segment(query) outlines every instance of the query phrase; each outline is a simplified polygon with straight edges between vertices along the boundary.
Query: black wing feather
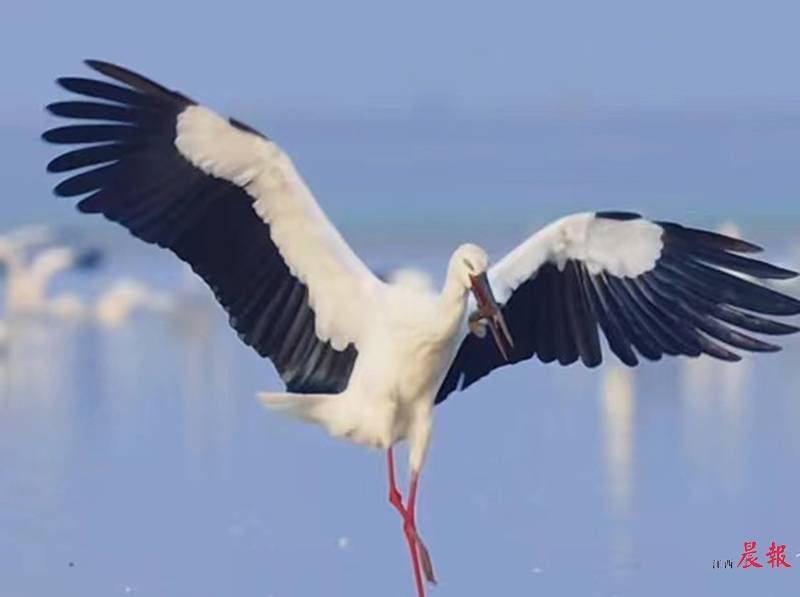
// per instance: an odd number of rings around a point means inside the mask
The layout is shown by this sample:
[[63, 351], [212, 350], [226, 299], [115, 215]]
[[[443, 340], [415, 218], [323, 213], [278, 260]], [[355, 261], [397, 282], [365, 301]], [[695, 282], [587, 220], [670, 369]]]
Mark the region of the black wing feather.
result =
[[597, 327], [578, 276], [578, 267], [574, 261], [570, 261], [565, 265], [564, 276], [564, 283], [565, 303], [569, 333], [574, 339], [580, 357], [583, 363], [590, 367], [600, 364], [601, 354]]
[[[636, 366], [639, 356], [658, 361], [664, 354], [696, 357], [703, 353], [725, 361], [738, 361], [741, 357], [724, 346], [755, 352], [774, 352], [781, 347], [749, 336], [740, 330], [780, 336], [799, 331], [799, 327], [765, 318], [760, 314], [783, 316], [800, 314], [800, 301], [741, 277], [749, 276], [761, 279], [787, 279], [797, 276], [795, 272], [734, 253], [755, 253], [762, 250], [757, 245], [715, 233], [666, 222], [656, 222], [662, 229], [662, 251], [654, 267], [635, 278], [616, 277], [607, 272], [591, 274], [583, 262], [569, 259], [561, 268], [547, 262], [529, 279], [520, 284], [502, 309], [515, 343], [507, 362], [498, 351], [491, 336], [480, 338], [470, 335], [464, 340], [437, 395], [437, 403], [443, 401], [452, 391], [465, 388], [498, 367], [536, 356], [545, 363], [557, 359], [563, 364], [574, 362], [579, 355], [586, 366], [597, 366], [602, 360], [597, 328], [602, 329], [611, 351], [626, 365]], [[625, 212], [597, 212], [594, 217], [623, 221], [633, 220], [641, 216]]]
[[[129, 70], [105, 62], [90, 60], [86, 64], [117, 83], [74, 77], [57, 79], [60, 86], [85, 98], [49, 104], [50, 113], [80, 121], [44, 132], [43, 138], [52, 143], [82, 145], [53, 159], [48, 166], [49, 171], [73, 173], [54, 188], [57, 195], [70, 197], [86, 195], [77, 205], [82, 212], [99, 213], [124, 226], [139, 238], [171, 250], [205, 280], [228, 313], [231, 324], [243, 340], [263, 356], [272, 359], [289, 391], [303, 393], [338, 393], [346, 387], [358, 352], [352, 344], [339, 352], [315, 335], [315, 316], [308, 303], [308, 288], [292, 275], [270, 237], [269, 227], [254, 211], [251, 198], [243, 189], [228, 181], [204, 174], [181, 156], [174, 145], [178, 114], [195, 103], [189, 98]], [[231, 124], [250, 133], [262, 134], [233, 119]]]

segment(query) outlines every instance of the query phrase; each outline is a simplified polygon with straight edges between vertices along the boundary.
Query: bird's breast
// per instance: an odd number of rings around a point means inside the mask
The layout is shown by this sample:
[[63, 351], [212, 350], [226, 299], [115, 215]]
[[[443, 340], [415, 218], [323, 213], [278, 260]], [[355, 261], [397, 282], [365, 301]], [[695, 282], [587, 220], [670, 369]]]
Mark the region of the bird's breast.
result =
[[453, 358], [456, 346], [455, 334], [436, 325], [437, 321], [427, 326], [419, 325], [408, 326], [402, 333], [402, 337], [395, 345], [396, 349], [392, 358], [396, 365], [397, 377], [397, 392], [402, 402], [430, 399], [435, 394]]
[[370, 322], [368, 335], [362, 342], [348, 392], [354, 402], [358, 402], [359, 421], [353, 425], [354, 435], [350, 438], [363, 443], [385, 447], [406, 437], [416, 422], [428, 418], [437, 392], [454, 356], [459, 340], [459, 317], [463, 318], [463, 312], [441, 314], [435, 299], [406, 294], [406, 300], [385, 303], [385, 310]]

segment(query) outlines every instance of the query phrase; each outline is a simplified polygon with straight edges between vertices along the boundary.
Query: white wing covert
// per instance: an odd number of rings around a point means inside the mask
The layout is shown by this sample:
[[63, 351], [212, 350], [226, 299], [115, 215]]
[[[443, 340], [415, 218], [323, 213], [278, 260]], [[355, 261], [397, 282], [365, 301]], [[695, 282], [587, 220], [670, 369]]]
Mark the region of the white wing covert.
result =
[[289, 391], [307, 393], [335, 393], [346, 388], [363, 331], [365, 310], [371, 308], [380, 281], [359, 260], [321, 210], [287, 155], [268, 138], [236, 120], [223, 118], [190, 99], [119, 66], [97, 61], [87, 61], [88, 66], [123, 85], [85, 78], [68, 77], [57, 80], [63, 88], [83, 96], [79, 101], [63, 101], [47, 106], [54, 115], [91, 122], [74, 124], [46, 131], [44, 139], [54, 143], [83, 145], [52, 160], [47, 168], [52, 172], [80, 171], [56, 186], [55, 193], [64, 196], [85, 195], [78, 205], [82, 212], [97, 212], [121, 224], [142, 240], [170, 249], [206, 281], [229, 314], [231, 323], [245, 342], [273, 361]]
[[498, 367], [537, 356], [543, 362], [567, 365], [579, 359], [591, 368], [603, 361], [598, 330], [602, 330], [611, 351], [626, 365], [636, 366], [639, 356], [656, 361], [664, 355], [698, 356], [704, 353], [722, 360], [737, 361], [741, 357], [727, 347], [759, 352], [780, 350], [779, 346], [746, 335], [741, 330], [771, 335], [790, 334], [799, 328], [760, 315], [788, 316], [800, 313], [800, 301], [744, 278], [785, 279], [798, 274], [739, 254], [761, 252], [761, 248], [745, 241], [668, 222], [653, 222], [626, 212], [600, 212], [569, 215], [539, 231], [500, 260], [489, 272], [489, 278], [515, 343], [508, 362], [501, 356], [492, 339], [466, 335], [441, 388], [436, 402], [443, 401], [452, 390], [465, 388]]

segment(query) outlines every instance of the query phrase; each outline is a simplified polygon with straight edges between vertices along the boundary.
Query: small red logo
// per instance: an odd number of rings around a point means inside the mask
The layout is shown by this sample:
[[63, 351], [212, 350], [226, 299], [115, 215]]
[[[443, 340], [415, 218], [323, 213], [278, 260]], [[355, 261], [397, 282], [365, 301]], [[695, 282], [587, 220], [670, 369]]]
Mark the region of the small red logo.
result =
[[[792, 566], [786, 559], [786, 544], [779, 545], [773, 540], [764, 555], [766, 559], [766, 564], [771, 568], [791, 568]], [[751, 568], [765, 568], [764, 564], [759, 562], [759, 556], [757, 552], [757, 542], [754, 540], [744, 542], [744, 548], [736, 567], [744, 569]], [[712, 567], [718, 569], [722, 567], [722, 560], [712, 560]], [[725, 560], [725, 568], [733, 568], [732, 560]]]
[[768, 565], [773, 568], [780, 567], [790, 568], [792, 566], [786, 560], [785, 552], [786, 546], [784, 545], [777, 545], [773, 540], [766, 554]]
[[756, 554], [756, 541], [744, 541], [744, 550], [737, 566], [744, 569], [752, 567], [763, 568], [762, 564], [758, 563], [758, 557]]

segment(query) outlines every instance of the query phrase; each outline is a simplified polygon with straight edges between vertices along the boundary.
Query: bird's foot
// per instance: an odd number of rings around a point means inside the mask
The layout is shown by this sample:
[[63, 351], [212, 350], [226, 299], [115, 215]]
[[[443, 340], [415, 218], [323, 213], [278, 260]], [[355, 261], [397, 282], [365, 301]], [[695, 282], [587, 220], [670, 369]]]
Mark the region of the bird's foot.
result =
[[420, 558], [420, 562], [422, 569], [427, 581], [435, 586], [437, 582], [434, 572], [432, 561], [428, 550], [418, 535], [417, 536], [417, 545]]
[[415, 545], [420, 561], [420, 566], [427, 581], [435, 586], [437, 582], [434, 572], [432, 561], [429, 551], [425, 545], [416, 528], [415, 523], [406, 516], [404, 526], [404, 532], [410, 545]]
[[484, 338], [487, 333], [487, 321], [481, 311], [477, 310], [471, 313], [468, 317], [468, 324], [470, 332], [478, 338]]

